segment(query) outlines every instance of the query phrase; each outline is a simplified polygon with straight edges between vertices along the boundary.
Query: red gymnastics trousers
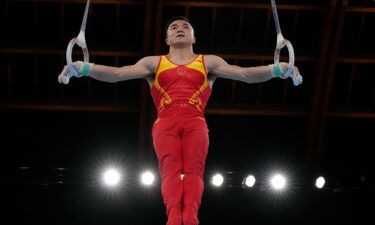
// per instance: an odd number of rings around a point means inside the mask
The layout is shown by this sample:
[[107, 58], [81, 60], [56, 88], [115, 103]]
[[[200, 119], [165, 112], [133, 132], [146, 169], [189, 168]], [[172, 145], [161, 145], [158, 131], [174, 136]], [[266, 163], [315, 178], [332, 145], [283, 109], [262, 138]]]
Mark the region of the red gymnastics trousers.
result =
[[167, 225], [199, 225], [198, 214], [204, 189], [204, 183], [203, 179], [206, 157], [207, 157], [209, 141], [207, 125], [203, 116], [205, 106], [211, 92], [211, 89], [208, 84], [207, 74], [204, 66], [203, 55], [198, 55], [194, 61], [185, 65], [179, 65], [175, 64], [165, 56], [161, 56], [159, 64], [151, 91], [156, 106], [158, 110], [158, 117], [154, 124], [152, 134], [154, 147], [159, 163], [159, 168], [162, 180], [161, 190], [168, 217]]

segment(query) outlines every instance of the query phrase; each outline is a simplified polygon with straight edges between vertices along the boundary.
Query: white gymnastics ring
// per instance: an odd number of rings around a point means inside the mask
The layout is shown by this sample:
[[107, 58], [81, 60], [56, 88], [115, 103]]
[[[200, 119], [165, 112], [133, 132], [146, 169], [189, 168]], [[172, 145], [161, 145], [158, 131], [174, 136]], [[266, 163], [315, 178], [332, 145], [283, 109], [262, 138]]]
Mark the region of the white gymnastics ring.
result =
[[277, 41], [274, 56], [274, 64], [279, 64], [280, 60], [280, 53], [282, 48], [286, 46], [287, 46], [288, 51], [289, 55], [289, 68], [285, 75], [287, 77], [291, 76], [293, 78], [293, 82], [295, 86], [299, 85], [302, 81], [302, 77], [299, 75], [295, 75], [294, 72], [295, 56], [293, 47], [290, 41], [284, 38], [282, 34], [279, 22], [276, 5], [275, 0], [271, 0], [273, 14], [275, 25], [277, 36]]
[[[85, 30], [87, 21], [87, 17], [90, 1], [91, 0], [87, 0], [85, 11], [84, 15], [79, 35], [75, 38], [71, 39], [67, 47], [66, 53], [66, 57], [67, 65], [73, 64], [72, 63], [72, 51], [75, 44], [77, 44], [82, 50], [84, 58], [83, 62], [89, 63], [89, 54], [85, 38]], [[65, 85], [69, 82], [69, 76], [66, 75], [69, 73], [65, 73], [67, 74], [60, 78]], [[71, 70], [72, 74], [76, 73], [77, 72]], [[68, 69], [71, 68], [68, 65]]]
[[81, 32], [80, 35], [78, 37], [71, 39], [67, 47], [66, 54], [66, 60], [68, 65], [71, 64], [72, 64], [72, 51], [75, 44], [76, 44], [82, 48], [84, 59], [83, 61], [88, 63], [89, 61], [89, 54], [88, 49], [86, 45], [84, 34], [84, 32], [81, 36]]
[[289, 64], [290, 68], [289, 69], [285, 75], [288, 76], [292, 74], [294, 70], [295, 59], [294, 50], [292, 45], [290, 41], [286, 39], [285, 40], [280, 32], [278, 35], [276, 49], [275, 47], [274, 60], [274, 64], [279, 64], [280, 60], [280, 53], [282, 48], [286, 46], [288, 50], [289, 56]]

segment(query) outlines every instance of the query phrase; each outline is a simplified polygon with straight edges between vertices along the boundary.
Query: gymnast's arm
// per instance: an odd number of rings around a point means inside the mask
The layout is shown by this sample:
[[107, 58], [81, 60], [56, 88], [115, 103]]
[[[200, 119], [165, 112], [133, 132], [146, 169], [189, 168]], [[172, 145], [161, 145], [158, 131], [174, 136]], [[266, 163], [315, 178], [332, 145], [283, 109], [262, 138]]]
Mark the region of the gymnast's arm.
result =
[[123, 81], [127, 80], [136, 79], [146, 78], [152, 75], [156, 68], [158, 61], [158, 56], [149, 56], [141, 59], [135, 64], [121, 67], [113, 67], [101, 65], [93, 65], [90, 71], [89, 76], [97, 80], [114, 83], [115, 82]]
[[[205, 60], [208, 72], [214, 76], [229, 79], [236, 80], [248, 83], [258, 83], [267, 81], [275, 77], [272, 67], [268, 66], [244, 67], [237, 66], [235, 65], [231, 65], [224, 61], [221, 57], [213, 55], [205, 55]], [[281, 71], [287, 71], [288, 67], [288, 63], [281, 63], [279, 64]], [[298, 73], [298, 69], [299, 68], [295, 67], [295, 72]]]
[[[121, 67], [116, 67], [101, 65], [93, 64], [89, 64], [87, 75], [94, 79], [106, 82], [114, 83], [116, 82], [134, 79], [139, 79], [143, 78], [147, 79], [152, 76], [155, 70], [158, 63], [159, 57], [155, 56], [149, 56], [141, 59], [135, 64]], [[59, 81], [61, 84], [61, 78], [64, 74], [70, 77], [74, 76], [77, 77], [82, 77], [83, 72], [84, 68], [84, 63], [80, 61], [76, 61], [68, 66], [65, 66], [62, 72], [59, 77]]]

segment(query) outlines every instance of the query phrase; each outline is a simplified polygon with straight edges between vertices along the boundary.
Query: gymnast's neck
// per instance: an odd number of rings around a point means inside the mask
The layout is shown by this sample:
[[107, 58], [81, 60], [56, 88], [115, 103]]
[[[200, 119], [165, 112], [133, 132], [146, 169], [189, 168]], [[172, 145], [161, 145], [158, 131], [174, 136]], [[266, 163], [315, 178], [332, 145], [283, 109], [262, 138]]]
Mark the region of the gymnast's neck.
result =
[[192, 44], [188, 44], [190, 45], [178, 45], [170, 46], [170, 48], [168, 56], [171, 59], [180, 64], [179, 62], [183, 62], [191, 60], [195, 58], [196, 56], [197, 55], [193, 52], [193, 48]]

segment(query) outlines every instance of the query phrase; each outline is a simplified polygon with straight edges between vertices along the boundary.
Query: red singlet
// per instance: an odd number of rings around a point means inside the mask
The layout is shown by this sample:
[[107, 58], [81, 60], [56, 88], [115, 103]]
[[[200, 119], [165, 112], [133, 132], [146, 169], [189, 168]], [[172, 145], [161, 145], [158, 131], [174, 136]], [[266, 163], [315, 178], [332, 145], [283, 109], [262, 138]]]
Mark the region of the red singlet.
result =
[[[166, 56], [161, 56], [156, 72], [155, 80], [151, 89], [151, 93], [158, 112], [158, 119], [155, 121], [152, 134], [155, 151], [158, 158], [160, 172], [162, 179], [162, 184], [161, 189], [163, 198], [167, 211], [168, 221], [167, 225], [187, 225], [197, 225], [199, 222], [197, 216], [204, 188], [203, 176], [209, 141], [207, 125], [204, 118], [204, 110], [211, 92], [204, 63], [204, 59], [203, 55], [198, 55], [193, 61], [185, 65], [178, 65], [174, 63]], [[183, 179], [180, 178], [183, 173]]]
[[199, 55], [191, 62], [184, 65], [179, 65], [174, 63], [166, 56], [161, 56], [156, 72], [154, 83], [151, 89], [151, 93], [155, 104], [157, 108], [159, 116], [163, 117], [163, 111], [168, 108], [172, 108], [175, 104], [188, 104], [190, 108], [192, 106], [198, 110], [203, 117], [205, 107], [211, 93], [211, 89], [209, 85], [207, 74], [204, 63], [204, 59], [203, 55]]

